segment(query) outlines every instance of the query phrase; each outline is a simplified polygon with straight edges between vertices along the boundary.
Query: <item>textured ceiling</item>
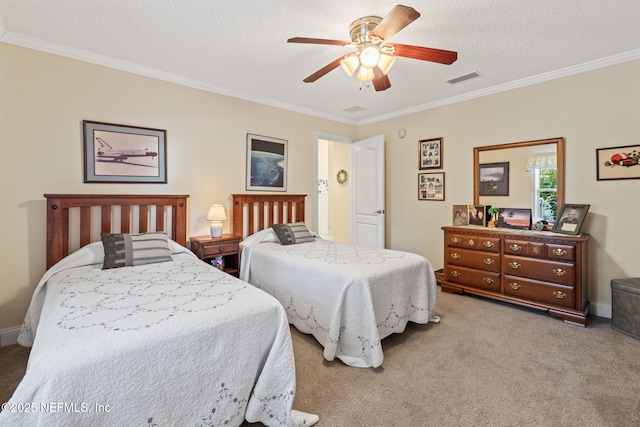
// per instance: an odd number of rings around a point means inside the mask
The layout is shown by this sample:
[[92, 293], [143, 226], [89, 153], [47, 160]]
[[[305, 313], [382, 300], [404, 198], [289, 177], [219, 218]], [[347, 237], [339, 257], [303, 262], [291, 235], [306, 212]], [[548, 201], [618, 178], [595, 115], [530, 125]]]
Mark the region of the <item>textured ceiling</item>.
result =
[[[388, 41], [458, 51], [458, 60], [449, 66], [399, 57], [389, 74], [392, 87], [382, 93], [361, 85], [355, 77], [348, 77], [339, 67], [314, 83], [304, 83], [303, 79], [340, 56], [352, 51], [346, 47], [287, 43], [288, 37], [304, 37], [349, 40], [349, 25], [354, 19], [371, 15], [383, 17], [398, 3], [393, 1], [326, 0], [320, 1], [279, 0], [191, 0], [182, 2], [173, 0], [0, 0], [0, 41], [54, 53], [228, 95], [353, 124], [362, 124], [617, 63], [640, 58], [640, 0], [414, 0], [407, 4], [422, 14], [419, 18]], [[446, 81], [474, 71], [481, 76], [452, 86]]]

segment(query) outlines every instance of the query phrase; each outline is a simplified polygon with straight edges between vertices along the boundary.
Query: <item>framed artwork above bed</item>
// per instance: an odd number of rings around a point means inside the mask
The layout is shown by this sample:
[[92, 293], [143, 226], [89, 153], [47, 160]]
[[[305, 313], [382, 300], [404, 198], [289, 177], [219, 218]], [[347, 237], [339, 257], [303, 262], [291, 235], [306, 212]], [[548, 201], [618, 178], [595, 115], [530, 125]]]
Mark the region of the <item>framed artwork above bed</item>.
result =
[[252, 134], [247, 134], [247, 147], [246, 190], [271, 191], [281, 191], [285, 192], [287, 189], [287, 148], [288, 142], [287, 140]]
[[84, 183], [167, 183], [166, 134], [164, 130], [89, 121], [84, 120], [83, 124], [84, 142]]

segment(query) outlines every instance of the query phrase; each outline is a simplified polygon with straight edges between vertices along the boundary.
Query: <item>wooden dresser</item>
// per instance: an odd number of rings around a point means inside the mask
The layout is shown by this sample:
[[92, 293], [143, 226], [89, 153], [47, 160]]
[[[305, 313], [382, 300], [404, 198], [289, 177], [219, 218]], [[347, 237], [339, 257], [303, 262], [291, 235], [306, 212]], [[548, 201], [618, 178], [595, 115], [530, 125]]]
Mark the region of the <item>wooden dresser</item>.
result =
[[444, 231], [444, 274], [441, 286], [443, 291], [453, 293], [468, 293], [544, 311], [569, 323], [585, 326], [590, 304], [586, 298], [587, 275], [586, 263], [588, 234], [573, 236], [548, 232], [467, 226], [441, 227]]

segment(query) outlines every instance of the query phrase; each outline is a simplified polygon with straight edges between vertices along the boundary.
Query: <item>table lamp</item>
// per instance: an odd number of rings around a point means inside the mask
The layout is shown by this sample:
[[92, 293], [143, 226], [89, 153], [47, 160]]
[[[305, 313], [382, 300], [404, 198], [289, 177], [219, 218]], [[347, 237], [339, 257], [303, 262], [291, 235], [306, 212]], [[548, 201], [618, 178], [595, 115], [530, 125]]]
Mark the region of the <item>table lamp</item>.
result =
[[222, 205], [215, 205], [211, 205], [207, 216], [207, 220], [211, 221], [211, 226], [210, 230], [211, 234], [211, 237], [222, 237], [223, 227], [221, 221], [227, 220], [224, 208]]

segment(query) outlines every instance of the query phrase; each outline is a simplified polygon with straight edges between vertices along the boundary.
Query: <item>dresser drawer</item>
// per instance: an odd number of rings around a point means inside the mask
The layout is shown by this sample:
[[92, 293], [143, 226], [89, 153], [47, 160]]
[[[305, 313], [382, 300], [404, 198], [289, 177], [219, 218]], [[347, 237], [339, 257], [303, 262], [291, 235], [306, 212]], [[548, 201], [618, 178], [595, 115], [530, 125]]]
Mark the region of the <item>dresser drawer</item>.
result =
[[547, 244], [547, 257], [551, 259], [560, 260], [571, 261], [575, 261], [575, 246], [564, 245], [556, 244]]
[[572, 263], [568, 263], [545, 260], [505, 255], [503, 259], [503, 271], [505, 275], [511, 275], [540, 280], [548, 282], [552, 282], [570, 285], [574, 284], [575, 280], [575, 265]]
[[533, 301], [565, 308], [575, 308], [575, 291], [574, 287], [542, 282], [515, 276], [504, 275], [504, 294], [523, 299]]
[[541, 258], [545, 257], [545, 244], [540, 242], [505, 239], [505, 243], [504, 254], [510, 254], [524, 256], [528, 256]]
[[446, 248], [445, 252], [446, 262], [460, 266], [464, 266], [476, 269], [498, 272], [500, 271], [500, 253], [491, 253], [455, 248]]
[[480, 236], [472, 236], [460, 234], [448, 234], [445, 242], [447, 246], [454, 247], [478, 250], [489, 252], [493, 252], [500, 253], [500, 238]]
[[445, 269], [444, 276], [447, 281], [477, 288], [496, 292], [500, 292], [500, 273], [472, 269], [460, 266], [446, 264]]
[[239, 243], [221, 243], [223, 244], [214, 245], [212, 244], [202, 245], [200, 249], [202, 250], [202, 258], [213, 257], [220, 255], [223, 255], [227, 253], [237, 253], [239, 250]]

